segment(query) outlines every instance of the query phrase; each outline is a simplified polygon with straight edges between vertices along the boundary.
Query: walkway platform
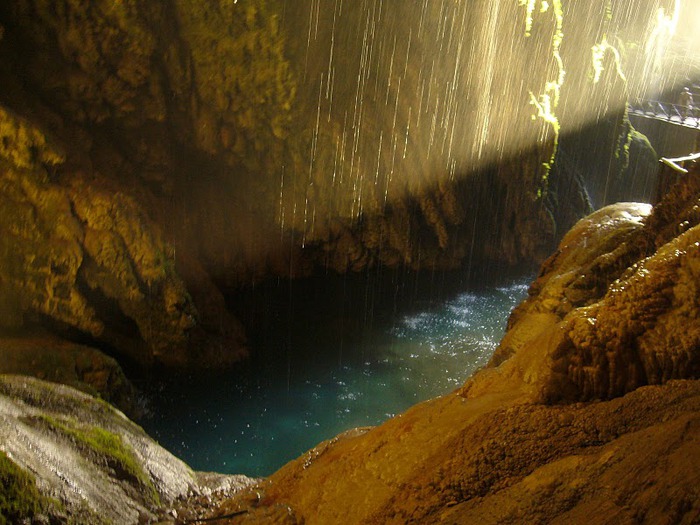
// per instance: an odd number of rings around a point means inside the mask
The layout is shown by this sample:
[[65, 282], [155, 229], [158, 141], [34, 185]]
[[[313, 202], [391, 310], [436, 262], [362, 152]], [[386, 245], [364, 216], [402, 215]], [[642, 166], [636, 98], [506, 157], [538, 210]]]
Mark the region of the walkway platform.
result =
[[635, 102], [629, 106], [629, 112], [634, 115], [663, 121], [693, 129], [700, 129], [700, 108], [690, 107], [658, 101], [645, 100], [641, 100]]

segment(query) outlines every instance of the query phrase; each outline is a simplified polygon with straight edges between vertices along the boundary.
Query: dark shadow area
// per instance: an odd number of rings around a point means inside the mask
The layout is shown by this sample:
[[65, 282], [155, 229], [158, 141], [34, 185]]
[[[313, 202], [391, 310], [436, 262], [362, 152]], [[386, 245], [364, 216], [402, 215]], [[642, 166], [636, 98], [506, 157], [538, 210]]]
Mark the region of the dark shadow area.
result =
[[[280, 351], [303, 348], [299, 341], [308, 340], [310, 333], [314, 333], [319, 343], [338, 346], [346, 342], [358, 344], [376, 332], [390, 328], [397, 318], [436, 307], [467, 291], [477, 293], [482, 290], [507, 284], [531, 272], [531, 269], [498, 269], [494, 267], [480, 275], [471, 277], [465, 270], [438, 270], [414, 272], [409, 270], [395, 270], [383, 268], [373, 268], [361, 273], [344, 275], [328, 274], [297, 280], [277, 279], [231, 294], [230, 309], [246, 327], [253, 352], [253, 361], [266, 359], [256, 359], [257, 349], [279, 347]], [[319, 359], [323, 357], [311, 354], [304, 357]]]

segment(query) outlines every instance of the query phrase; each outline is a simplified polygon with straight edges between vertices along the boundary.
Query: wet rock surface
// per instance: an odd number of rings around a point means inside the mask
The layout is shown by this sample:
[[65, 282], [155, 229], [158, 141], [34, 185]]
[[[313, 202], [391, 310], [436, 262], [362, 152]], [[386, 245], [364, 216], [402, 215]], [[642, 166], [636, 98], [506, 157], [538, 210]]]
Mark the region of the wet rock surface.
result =
[[254, 481], [246, 477], [196, 473], [148, 437], [144, 431], [107, 403], [68, 387], [22, 376], [1, 375], [0, 380], [0, 450], [17, 466], [31, 476], [40, 494], [47, 498], [39, 512], [25, 516], [33, 523], [42, 523], [41, 518], [53, 522], [122, 524], [154, 522], [168, 516], [179, 502], [187, 498], [210, 498], [223, 495], [229, 496]]
[[[543, 266], [541, 274], [531, 288], [528, 299], [514, 311], [509, 321], [509, 331], [497, 350], [491, 363], [496, 366], [514, 354], [516, 360], [502, 368], [514, 371], [519, 367], [526, 372], [517, 372], [522, 378], [531, 373], [531, 384], [538, 383], [539, 395], [552, 401], [614, 398], [647, 384], [662, 384], [673, 378], [696, 378], [700, 376], [697, 287], [700, 238], [700, 223], [696, 212], [698, 204], [698, 169], [694, 167], [651, 212], [648, 206], [632, 204], [611, 205], [580, 221], [563, 239], [558, 250]], [[545, 354], [538, 354], [535, 344], [549, 347]], [[529, 367], [534, 355], [539, 355], [538, 368]], [[546, 344], [537, 341], [545, 333], [550, 334]]]
[[[603, 403], [548, 406], [530, 402], [518, 396], [484, 396], [469, 400], [453, 395], [415, 407], [389, 422], [358, 437], [337, 441], [311, 460], [307, 455], [281, 469], [252, 493], [241, 493], [212, 514], [222, 516], [245, 509], [247, 523], [453, 523], [457, 524], [498, 523], [656, 523], [667, 515], [676, 523], [693, 523], [700, 515], [696, 501], [699, 464], [697, 434], [700, 389], [694, 380], [638, 389], [624, 397]], [[284, 521], [274, 521], [268, 514], [286, 508]], [[238, 524], [240, 517], [222, 523]]]

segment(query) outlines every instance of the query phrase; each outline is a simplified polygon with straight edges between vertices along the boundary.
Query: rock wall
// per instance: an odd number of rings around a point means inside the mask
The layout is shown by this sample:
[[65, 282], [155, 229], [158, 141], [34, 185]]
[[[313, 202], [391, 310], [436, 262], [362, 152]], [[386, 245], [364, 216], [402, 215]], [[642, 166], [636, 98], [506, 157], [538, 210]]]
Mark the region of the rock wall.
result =
[[143, 363], [175, 363], [189, 360], [186, 347], [188, 333], [195, 325], [196, 310], [182, 280], [176, 272], [172, 251], [133, 197], [122, 192], [106, 179], [76, 171], [70, 180], [62, 184], [53, 179], [52, 173], [64, 160], [58, 150], [50, 146], [44, 134], [30, 122], [2, 109], [0, 131], [3, 147], [0, 158], [2, 180], [0, 214], [3, 218], [0, 238], [1, 274], [0, 309], [3, 313], [1, 324], [6, 329], [18, 329], [33, 318], [51, 320], [59, 330], [75, 329], [116, 348], [135, 361]]
[[[227, 312], [223, 289], [234, 302], [236, 290], [273, 277], [293, 278], [323, 271], [358, 272], [377, 265], [418, 269], [464, 268], [474, 273], [483, 267], [539, 264], [565, 229], [590, 209], [583, 180], [574, 172], [551, 170], [557, 132], [578, 130], [573, 123], [624, 102], [626, 91], [614, 63], [603, 61], [603, 77], [594, 87], [588, 79], [591, 46], [626, 22], [621, 14], [611, 23], [603, 7], [572, 3], [569, 47], [562, 46], [562, 15], [558, 2], [530, 12], [524, 4], [502, 8], [489, 2], [424, 1], [419, 13], [410, 6], [363, 1], [321, 17], [313, 0], [118, 2], [24, 0], [0, 5], [0, 67], [3, 137], [2, 198], [8, 233], [3, 238], [8, 287], [0, 299], [7, 327], [47, 323], [66, 336], [73, 330], [94, 343], [142, 364], [209, 366], [233, 362], [247, 354], [243, 327]], [[597, 30], [576, 21], [600, 18], [608, 21]], [[530, 64], [526, 70], [504, 66], [513, 62]]]

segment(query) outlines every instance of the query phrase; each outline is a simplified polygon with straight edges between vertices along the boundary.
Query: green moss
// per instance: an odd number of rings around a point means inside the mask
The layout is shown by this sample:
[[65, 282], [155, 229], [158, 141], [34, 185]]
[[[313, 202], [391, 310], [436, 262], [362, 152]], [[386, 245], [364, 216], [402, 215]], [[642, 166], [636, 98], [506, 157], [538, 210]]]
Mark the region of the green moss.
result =
[[13, 462], [4, 452], [0, 450], [0, 525], [15, 523], [24, 518], [33, 517], [50, 507], [51, 501], [40, 494], [32, 477]]
[[[560, 51], [564, 36], [563, 27], [564, 10], [561, 0], [554, 0], [551, 5], [545, 1], [541, 1], [539, 13], [543, 14], [551, 12], [554, 25], [554, 30], [551, 38], [552, 56], [556, 65], [556, 77], [545, 82], [544, 91], [537, 96], [530, 91], [530, 101], [537, 111], [532, 120], [540, 119], [553, 130], [552, 148], [549, 160], [542, 164], [543, 170], [540, 187], [537, 192], [537, 198], [541, 198], [546, 195], [548, 183], [548, 177], [555, 160], [559, 142], [560, 124], [556, 111], [559, 104], [561, 89], [564, 83], [565, 71], [563, 60]], [[533, 24], [533, 15], [536, 5], [536, 0], [519, 0], [518, 5], [526, 7], [526, 25], [525, 36], [530, 38]]]
[[117, 478], [135, 482], [143, 491], [146, 501], [156, 505], [160, 505], [160, 497], [152, 482], [141, 466], [133, 451], [129, 449], [119, 435], [104, 429], [91, 425], [80, 425], [76, 422], [65, 420], [61, 421], [48, 416], [40, 416], [42, 420], [52, 428], [74, 440], [77, 445], [88, 450], [97, 455], [106, 459], [107, 463], [115, 472]]

